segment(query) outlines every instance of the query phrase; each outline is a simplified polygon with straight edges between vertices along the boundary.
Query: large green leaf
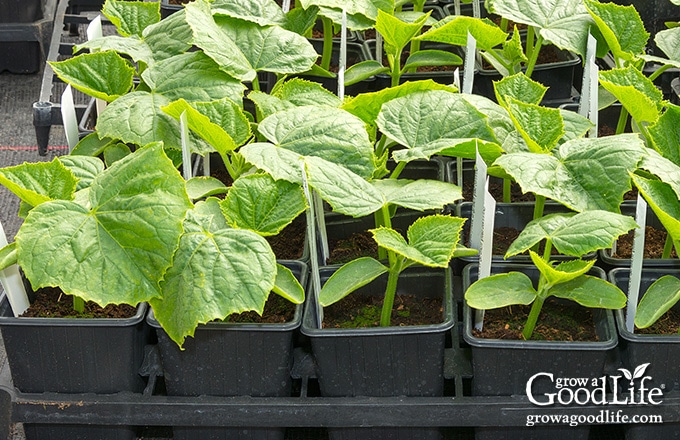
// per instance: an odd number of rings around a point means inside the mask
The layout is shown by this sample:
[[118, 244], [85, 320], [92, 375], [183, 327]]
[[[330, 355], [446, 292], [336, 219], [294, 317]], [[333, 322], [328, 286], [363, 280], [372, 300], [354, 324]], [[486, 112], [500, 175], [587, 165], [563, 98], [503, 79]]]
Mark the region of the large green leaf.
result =
[[148, 65], [155, 63], [153, 51], [143, 40], [136, 36], [127, 37], [123, 37], [116, 35], [110, 35], [101, 38], [97, 38], [78, 45], [74, 46], [74, 51], [81, 51], [88, 49], [93, 52], [96, 51], [115, 51], [121, 54], [128, 55], [133, 61], [146, 63]]
[[494, 81], [494, 87], [495, 95], [499, 103], [503, 103], [507, 108], [507, 97], [513, 98], [518, 101], [528, 104], [539, 104], [543, 99], [545, 93], [549, 88], [531, 79], [523, 74], [519, 73], [513, 75], [504, 77], [498, 81]]
[[256, 167], [267, 172], [276, 180], [282, 179], [293, 183], [302, 184], [302, 176], [304, 161], [302, 155], [286, 149], [278, 147], [272, 144], [258, 142], [245, 145], [239, 151], [246, 161], [252, 164]]
[[270, 141], [278, 146], [306, 156], [318, 156], [330, 161], [343, 165], [355, 173], [365, 178], [371, 177], [375, 168], [373, 145], [370, 140], [363, 121], [346, 111], [336, 108], [324, 106], [303, 106], [276, 113], [264, 119], [258, 126], [259, 132]]
[[427, 19], [427, 15], [422, 17], [414, 23], [408, 23], [401, 20], [392, 14], [379, 10], [376, 22], [375, 28], [382, 36], [384, 40], [386, 52], [391, 53], [399, 51], [409, 43], [415, 36], [419, 35], [424, 24]]
[[416, 38], [418, 40], [440, 42], [465, 47], [467, 44], [467, 38], [468, 32], [475, 38], [477, 48], [481, 50], [489, 50], [501, 44], [506, 41], [508, 35], [491, 21], [486, 19], [482, 20], [466, 16], [447, 16], [436, 24], [429, 30]]
[[659, 117], [663, 104], [663, 93], [656, 87], [652, 81], [632, 66], [627, 66], [629, 67], [600, 71], [600, 84], [617, 98], [630, 114], [637, 122], [656, 122]]
[[[104, 163], [99, 158], [95, 157], [81, 156], [65, 155], [58, 158], [61, 163], [73, 173], [77, 180], [77, 184], [76, 191], [77, 191], [90, 186], [96, 176], [104, 170]], [[68, 200], [68, 197], [60, 197]]]
[[432, 209], [442, 209], [447, 205], [454, 203], [462, 198], [462, 192], [460, 187], [447, 182], [423, 179], [416, 180], [400, 179], [380, 179], [372, 182], [373, 186], [377, 188], [383, 195], [387, 203], [389, 203], [410, 209], [422, 211]]
[[655, 149], [661, 153], [665, 158], [670, 160], [675, 164], [680, 166], [680, 108], [679, 106], [668, 103], [665, 110], [656, 123], [650, 126], [648, 130], [652, 140]]
[[489, 0], [485, 5], [488, 11], [498, 14], [516, 22], [534, 26], [545, 40], [563, 49], [585, 56], [586, 40], [592, 20], [581, 0]]
[[583, 306], [590, 308], [619, 309], [625, 306], [627, 298], [625, 294], [616, 286], [600, 278], [587, 275], [583, 275], [570, 281], [556, 285], [549, 289], [548, 295], [550, 295], [574, 301]]
[[506, 110], [495, 102], [485, 97], [474, 94], [462, 94], [463, 98], [474, 106], [479, 111], [487, 116], [487, 122], [503, 151], [510, 152], [516, 150], [511, 147], [520, 143], [524, 146], [523, 151], [528, 151], [523, 141], [517, 132], [513, 123]]
[[161, 18], [160, 11], [160, 2], [119, 1], [113, 0], [106, 0], [102, 8], [102, 13], [115, 25], [118, 32], [124, 36], [136, 35], [141, 36], [144, 29], [148, 26], [159, 22]]
[[459, 94], [454, 94], [439, 90], [419, 92], [396, 98], [384, 103], [378, 116], [376, 122], [382, 133], [398, 143], [408, 148], [438, 150], [442, 148], [450, 148], [471, 138], [476, 138], [493, 142], [495, 138], [487, 122], [487, 117], [479, 111]]
[[680, 300], [680, 280], [672, 275], [665, 275], [654, 282], [647, 290], [638, 305], [635, 317], [635, 325], [639, 328], [647, 328], [653, 324]]
[[111, 102], [131, 90], [133, 83], [133, 78], [135, 70], [129, 63], [114, 51], [104, 51], [92, 53], [86, 53], [61, 61], [48, 62], [60, 79], [80, 91], [91, 96]]
[[537, 293], [533, 286], [531, 279], [525, 274], [518, 272], [511, 272], [507, 273], [494, 275], [478, 280], [468, 287], [465, 293], [465, 300], [470, 307], [480, 310], [485, 310], [499, 308], [511, 305], [527, 305], [532, 303], [537, 297]]
[[585, 138], [570, 140], [553, 150], [554, 155], [529, 153], [514, 153], [506, 154], [497, 159], [495, 164], [500, 166], [518, 182], [524, 192], [532, 192], [557, 201], [576, 211], [599, 209], [619, 213], [619, 207], [624, 195], [630, 188], [630, 178], [628, 173], [636, 169], [646, 150], [641, 138], [633, 133], [597, 138]]
[[252, 0], [240, 2], [219, 0], [212, 3], [212, 10], [214, 14], [219, 14], [255, 23], [261, 26], [274, 25], [282, 25], [286, 23], [286, 18], [281, 8], [274, 2], [270, 0]]
[[601, 210], [593, 210], [579, 213], [562, 213], [550, 214], [530, 222], [523, 230], [507, 251], [506, 258], [526, 251], [544, 239], [550, 240], [556, 249], [563, 254], [578, 257], [600, 249], [611, 247], [614, 241], [620, 236], [635, 228], [636, 224], [632, 217]]
[[357, 14], [365, 15], [367, 17], [374, 20], [378, 17], [378, 10], [381, 10], [391, 12], [394, 8], [394, 0], [301, 0], [301, 5], [306, 9], [313, 5], [340, 10], [345, 9], [347, 13], [352, 15]]
[[555, 267], [550, 262], [546, 261], [533, 251], [530, 251], [530, 257], [545, 279], [548, 284], [553, 286], [558, 284], [570, 281], [588, 272], [595, 263], [595, 260], [586, 261], [582, 260], [574, 260], [562, 262]]
[[652, 149], [648, 149], [647, 153], [643, 158], [639, 165], [639, 168], [649, 171], [657, 176], [662, 181], [670, 186], [673, 190], [678, 198], [680, 198], [680, 165], [677, 164], [661, 155], [656, 151]]
[[189, 2], [185, 7], [187, 21], [193, 32], [193, 43], [200, 48], [211, 58], [228, 74], [242, 81], [249, 81], [254, 79], [257, 74], [246, 57], [235, 42], [223, 30], [215, 21], [212, 16], [209, 3], [201, 1]]
[[668, 59], [676, 62], [680, 61], [680, 27], [674, 27], [674, 28], [662, 30], [656, 33], [654, 40], [657, 46], [668, 58]]
[[261, 314], [269, 294], [274, 286], [277, 270], [274, 254], [264, 238], [250, 231], [225, 228], [221, 227], [218, 215], [207, 215], [190, 211], [184, 222], [184, 230], [172, 266], [167, 272], [162, 283], [162, 298], [154, 298], [150, 302], [157, 320], [174, 342], [181, 346], [187, 336], [193, 336], [195, 328], [200, 324], [225, 317], [233, 313], [254, 310]]
[[559, 108], [564, 125], [564, 134], [560, 141], [561, 143], [572, 139], [576, 139], [585, 136], [594, 125], [589, 119], [576, 112], [561, 108]]
[[333, 93], [324, 88], [321, 84], [299, 78], [293, 78], [283, 83], [281, 86], [272, 91], [272, 94], [284, 101], [292, 103], [296, 106], [315, 105], [324, 105], [334, 107], [339, 107], [342, 101]]
[[591, 15], [615, 58], [630, 60], [644, 52], [650, 34], [645, 30], [644, 25], [637, 10], [632, 6], [623, 6], [612, 3], [601, 3], [597, 1], [589, 0], [585, 0], [585, 5], [588, 11]]
[[191, 28], [186, 20], [186, 12], [182, 9], [165, 18], [158, 23], [145, 28], [142, 35], [145, 42], [152, 50], [155, 61], [159, 61], [185, 52], [191, 48], [193, 35]]
[[188, 101], [209, 101], [221, 99], [227, 97], [236, 102], [242, 101], [245, 87], [240, 81], [222, 71], [212, 59], [201, 52], [197, 51], [178, 55], [156, 63], [143, 72], [142, 77], [152, 91], [165, 96], [170, 100], [184, 99]]
[[180, 146], [179, 139], [179, 124], [170, 116], [161, 111], [161, 106], [167, 106], [170, 102], [164, 95], [140, 91], [135, 91], [125, 95], [108, 105], [98, 118], [96, 128], [97, 132], [101, 138], [107, 137], [120, 140], [127, 143], [142, 145], [161, 140], [167, 141], [172, 139], [171, 146]]
[[269, 26], [263, 27], [254, 23], [235, 19], [217, 17], [216, 22], [223, 33], [237, 45], [254, 71], [265, 71], [280, 74], [290, 74], [306, 72], [312, 67], [318, 57], [317, 53], [311, 43], [305, 38], [300, 35], [278, 26]]
[[50, 162], [40, 162], [32, 163], [26, 162], [20, 165], [0, 169], [0, 183], [17, 196], [22, 201], [32, 206], [36, 206], [51, 200], [72, 200], [76, 189], [77, 179], [73, 172], [56, 158]]
[[536, 104], [528, 104], [517, 100], [511, 97], [506, 97], [508, 112], [517, 129], [526, 143], [530, 151], [534, 153], [545, 153], [551, 151], [558, 143], [565, 133], [564, 128], [564, 124], [560, 110], [555, 108], [544, 107]]
[[431, 267], [447, 267], [456, 250], [465, 219], [443, 215], [430, 215], [416, 220], [407, 230], [408, 244], [401, 234], [390, 228], [382, 227], [370, 230], [379, 246], [397, 253], [415, 262]]
[[276, 235], [306, 209], [306, 203], [302, 188], [298, 185], [282, 180], [275, 181], [269, 174], [253, 174], [238, 178], [230, 188], [226, 198], [221, 203], [221, 208], [229, 224], [235, 228], [251, 230], [263, 236]]
[[646, 179], [640, 176], [632, 175], [634, 183], [666, 230], [671, 237], [676, 248], [680, 248], [680, 203], [677, 195], [668, 184], [660, 181]]
[[156, 144], [139, 150], [114, 164], [95, 178], [89, 190], [90, 209], [69, 201], [53, 201], [44, 203], [32, 209], [16, 236], [19, 263], [33, 287], [60, 286], [65, 293], [94, 301], [101, 305], [125, 303], [133, 305], [161, 296], [159, 282], [170, 265], [182, 231], [182, 220], [190, 206], [184, 187], [184, 181], [163, 151], [162, 145]]
[[357, 289], [366, 285], [381, 275], [387, 272], [388, 268], [378, 261], [369, 257], [362, 257], [345, 264], [333, 273], [323, 286], [319, 294], [319, 301], [321, 306], [326, 307], [340, 300]]
[[186, 187], [187, 193], [191, 200], [197, 200], [220, 194], [226, 194], [228, 191], [228, 187], [218, 179], [210, 176], [196, 176], [186, 181]]

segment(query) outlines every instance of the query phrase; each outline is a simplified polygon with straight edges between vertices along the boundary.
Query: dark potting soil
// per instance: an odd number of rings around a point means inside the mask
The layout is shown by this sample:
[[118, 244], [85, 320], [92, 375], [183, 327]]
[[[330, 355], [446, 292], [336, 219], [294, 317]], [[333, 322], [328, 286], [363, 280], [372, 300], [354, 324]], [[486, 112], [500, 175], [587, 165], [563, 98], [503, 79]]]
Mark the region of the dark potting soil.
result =
[[[559, 49], [552, 45], [544, 45], [540, 47], [540, 51], [537, 58], [536, 65], [556, 63], [563, 60], [559, 57]], [[483, 70], [495, 70], [493, 66], [489, 63], [487, 61], [483, 61], [482, 66]]]
[[355, 233], [346, 239], [329, 242], [330, 254], [327, 264], [343, 264], [358, 258], [366, 256], [377, 258], [378, 254], [378, 247], [371, 233], [367, 231], [364, 231], [359, 233]]
[[[594, 341], [598, 340], [591, 311], [584, 307], [563, 304], [547, 299], [543, 306], [531, 340], [569, 341]], [[526, 322], [531, 306], [515, 305], [507, 307], [485, 311], [483, 328], [482, 332], [473, 329], [473, 335], [481, 338], [515, 340], [522, 340], [522, 330]]]
[[[520, 186], [515, 182], [511, 182], [511, 202], [531, 202], [535, 201], [535, 197], [533, 193], [523, 193]], [[503, 183], [496, 181], [490, 181], [488, 190], [492, 197], [499, 203], [503, 202]], [[464, 201], [473, 201], [474, 181], [469, 179], [463, 182], [463, 197]]]
[[636, 329], [636, 333], [640, 334], [659, 335], [673, 335], [677, 336], [680, 328], [680, 314], [678, 311], [671, 309], [659, 318], [659, 319], [656, 323], [649, 327], [644, 329]]
[[[664, 248], [666, 240], [667, 232], [663, 229], [658, 229], [651, 226], [646, 226], [645, 231], [645, 237], [644, 258], [651, 259], [657, 259], [662, 258]], [[617, 240], [616, 251], [612, 256], [615, 258], [631, 258], [632, 254], [632, 248], [634, 236], [634, 230], [622, 236]], [[674, 248], [671, 254], [671, 258], [678, 258], [677, 252]]]
[[[505, 255], [510, 246], [517, 238], [521, 232], [520, 230], [510, 227], [499, 227], [494, 229], [492, 255]], [[469, 233], [469, 226], [464, 231], [464, 240], [466, 246], [470, 246]], [[541, 256], [544, 248], [544, 243], [541, 243], [538, 251]], [[551, 255], [557, 255], [558, 253], [556, 249], [552, 247]], [[524, 255], [529, 255], [527, 251]]]
[[25, 313], [20, 316], [25, 317], [60, 318], [129, 318], [135, 316], [136, 312], [136, 308], [129, 305], [114, 305], [110, 304], [103, 308], [92, 302], [85, 302], [85, 313], [79, 314], [73, 310], [73, 298], [69, 295], [65, 295], [59, 288], [49, 287], [38, 289], [35, 293], [35, 298], [30, 306]]
[[[382, 297], [373, 297], [351, 294], [337, 303], [324, 308], [324, 315], [323, 328], [356, 328], [375, 327], [379, 326], [382, 304]], [[427, 325], [441, 323], [443, 319], [443, 308], [442, 299], [417, 298], [410, 295], [396, 295], [391, 316], [391, 326]]]
[[295, 219], [278, 234], [274, 236], [265, 237], [275, 254], [277, 259], [282, 260], [298, 260], [302, 258], [305, 243], [306, 231], [306, 223], [304, 215], [300, 215]]
[[222, 321], [224, 322], [245, 323], [283, 323], [290, 322], [294, 319], [295, 311], [295, 305], [278, 295], [271, 293], [265, 305], [262, 316], [253, 311], [230, 315]]

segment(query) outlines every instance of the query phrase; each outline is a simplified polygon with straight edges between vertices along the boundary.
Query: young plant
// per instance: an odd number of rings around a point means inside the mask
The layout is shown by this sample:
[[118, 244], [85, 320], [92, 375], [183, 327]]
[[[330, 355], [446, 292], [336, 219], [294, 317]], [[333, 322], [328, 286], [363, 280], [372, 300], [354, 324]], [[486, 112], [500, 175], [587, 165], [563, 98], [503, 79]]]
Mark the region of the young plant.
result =
[[[465, 291], [465, 299], [470, 307], [480, 310], [494, 309], [511, 305], [531, 305], [531, 309], [522, 333], [525, 340], [531, 339], [544, 301], [551, 296], [571, 300], [587, 308], [619, 309], [626, 304], [626, 296], [620, 289], [605, 280], [585, 274], [594, 266], [595, 260], [585, 261], [579, 258], [588, 253], [611, 246], [614, 239], [637, 226], [631, 217], [606, 211], [595, 210], [565, 214], [551, 214], [530, 222], [507, 251], [505, 258], [528, 251], [540, 275], [537, 285], [524, 273], [514, 272], [493, 275], [476, 281]], [[549, 259], [553, 247], [562, 254], [578, 258], [556, 264]], [[542, 240], [545, 245], [542, 257], [531, 249], [538, 245]]]

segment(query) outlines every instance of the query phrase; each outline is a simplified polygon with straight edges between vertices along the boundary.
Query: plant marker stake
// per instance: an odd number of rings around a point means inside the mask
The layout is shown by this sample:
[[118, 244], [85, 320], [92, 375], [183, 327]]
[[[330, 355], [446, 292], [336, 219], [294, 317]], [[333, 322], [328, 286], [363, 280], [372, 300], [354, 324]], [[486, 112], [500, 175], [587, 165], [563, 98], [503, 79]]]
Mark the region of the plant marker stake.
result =
[[308, 243], [310, 250], [310, 258], [312, 286], [312, 292], [319, 322], [316, 323], [318, 328], [322, 328], [323, 316], [323, 309], [319, 302], [319, 295], [321, 288], [321, 284], [319, 270], [319, 261], [316, 238], [314, 205], [314, 201], [310, 194], [307, 179], [305, 165], [302, 161], [302, 187], [309, 207], [306, 211], [307, 229]]
[[478, 0], [473, 0], [473, 16], [476, 18], [480, 18], [481, 16], [481, 12], [480, 1]]
[[319, 230], [321, 248], [321, 252], [322, 260], [325, 264], [328, 259], [330, 255], [328, 242], [327, 231], [326, 229], [323, 202], [318, 192], [312, 190], [312, 194], [314, 198], [314, 206], [317, 223]]
[[626, 313], [626, 329], [632, 333], [634, 332], [634, 321], [638, 302], [642, 268], [644, 255], [645, 234], [646, 222], [647, 204], [642, 196], [638, 194], [635, 219], [638, 226], [634, 232], [634, 238], [632, 252], [628, 291], [628, 299]]
[[596, 41], [589, 32], [587, 43], [587, 47], [583, 73], [581, 95], [578, 113], [582, 116], [587, 118], [589, 115], [591, 107], [590, 94], [592, 89], [591, 86], [592, 77], [591, 73], [592, 69], [595, 64], [595, 59]]
[[376, 29], [376, 51], [375, 56], [376, 61], [382, 63], [383, 55], [383, 38], [381, 34]]
[[284, 13], [288, 13], [290, 10], [291, 4], [291, 0], [284, 0], [282, 3], [282, 10]]
[[191, 159], [191, 155], [188, 144], [188, 127], [186, 111], [183, 111], [180, 117], [180, 123], [181, 143], [182, 149], [183, 175], [184, 179], [188, 181], [192, 178]]
[[476, 49], [476, 41], [474, 37], [468, 31], [467, 36], [466, 52], [465, 54], [463, 86], [462, 92], [468, 94], [472, 94], [473, 85], [474, 79], [474, 69]]
[[344, 82], [346, 65], [347, 53], [347, 24], [346, 9], [343, 8], [342, 12], [341, 29], [340, 55], [339, 60], [338, 83], [338, 96], [341, 101], [344, 100], [345, 91], [345, 87]]
[[[101, 15], [97, 15], [90, 23], [86, 29], [87, 39], [89, 41], [99, 38], [103, 38], [103, 33], [101, 19]], [[95, 103], [97, 115], [100, 115], [106, 106], [106, 101], [96, 98]]]
[[69, 148], [69, 154], [79, 141], [77, 119], [73, 97], [72, 89], [70, 85], [68, 85], [62, 94], [61, 99], [61, 109], [62, 121]]
[[461, 5], [460, 0], [454, 0], [454, 12], [456, 16], [460, 16], [461, 14]]
[[[15, 317], [19, 316], [26, 311], [30, 304], [17, 265], [13, 265], [1, 271], [0, 272], [0, 282], [3, 287]], [[0, 222], [0, 248], [7, 246], [8, 242], [2, 225]]]
[[[475, 197], [481, 195], [483, 199], [483, 211], [481, 214], [481, 240], [479, 242], [479, 259], [478, 280], [489, 276], [491, 272], [492, 253], [493, 245], [493, 232], [495, 216], [496, 201], [488, 191], [488, 187], [489, 179], [486, 173], [487, 169], [486, 165], [477, 149], [476, 156]], [[477, 330], [481, 331], [483, 327], [484, 311], [478, 309], [475, 313], [475, 321], [474, 325]], [[480, 203], [478, 198], [476, 202], [473, 199], [473, 206]], [[473, 215], [476, 213], [473, 208]], [[484, 183], [481, 185], [482, 179]], [[480, 183], [479, 187], [476, 183]], [[477, 212], [477, 216], [481, 213]], [[477, 222], [479, 225], [479, 218]]]
[[211, 167], [210, 158], [209, 154], [206, 154], [203, 158], [203, 175], [206, 176], [210, 176], [211, 174]]

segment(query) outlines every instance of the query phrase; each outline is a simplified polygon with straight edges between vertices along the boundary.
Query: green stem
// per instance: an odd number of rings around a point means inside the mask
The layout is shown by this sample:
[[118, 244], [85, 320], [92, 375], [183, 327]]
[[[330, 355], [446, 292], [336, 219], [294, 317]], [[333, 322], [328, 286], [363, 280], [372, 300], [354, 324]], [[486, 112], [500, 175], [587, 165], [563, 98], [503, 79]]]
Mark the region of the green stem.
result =
[[326, 17], [322, 17], [322, 21], [324, 36], [324, 40], [322, 56], [321, 67], [326, 70], [329, 70], [331, 61], [333, 45], [333, 32], [332, 27], [333, 25], [332, 20]]
[[252, 89], [255, 91], [260, 91], [261, 89], [259, 81], [259, 76], [258, 78], [257, 72], [256, 74], [252, 81]]
[[545, 196], [539, 195], [537, 195], [539, 194], [535, 195], [535, 203], [533, 216], [533, 220], [535, 220], [542, 217], [543, 216], [545, 201]]
[[526, 323], [522, 332], [522, 334], [525, 340], [530, 340], [537, 322], [542, 306], [544, 302], [544, 298], [539, 296], [535, 299], [533, 303]]
[[502, 16], [500, 23], [500, 28], [505, 32], [509, 31], [508, 30], [508, 26], [509, 22], [507, 18], [503, 17]]
[[[403, 258], [396, 261], [394, 265], [390, 265], [389, 275], [382, 308], [381, 315], [380, 325], [384, 327], [386, 326], [390, 326], [391, 322], [391, 313], [393, 308], [398, 279], [402, 269]], [[388, 254], [395, 254], [391, 250]]]
[[486, 53], [488, 54], [504, 67], [507, 71], [512, 73], [514, 67], [510, 64], [505, 62], [503, 58], [498, 54], [497, 50], [492, 48], [493, 49], [489, 49]]
[[[392, 65], [391, 78], [391, 87], [395, 87], [399, 85], [401, 73], [401, 56], [402, 50], [400, 49], [396, 55], [393, 60], [391, 60]], [[390, 58], [388, 55], [388, 59]]]
[[85, 303], [83, 299], [77, 296], [73, 295], [72, 297], [73, 301], [73, 310], [80, 314], [84, 313], [85, 307]]
[[238, 174], [232, 164], [231, 159], [228, 153], [222, 154], [221, 152], [220, 155], [222, 157], [225, 167], [226, 168], [229, 175], [232, 179], [232, 180], [236, 180], [239, 176], [236, 174]]
[[380, 157], [379, 158], [383, 156], [385, 152], [385, 145], [387, 140], [387, 136], [383, 135], [382, 135], [376, 147], [376, 157]]
[[397, 179], [407, 164], [407, 162], [398, 162], [394, 170], [392, 172], [390, 176], [390, 179]]
[[527, 77], [531, 77], [533, 71], [536, 64], [540, 49], [543, 43], [543, 37], [539, 34], [537, 38], [536, 43], [532, 50], [531, 56], [527, 65], [526, 73], [525, 73]]
[[626, 108], [622, 106], [621, 108], [619, 117], [616, 129], [616, 134], [620, 134], [624, 132], [626, 125], [628, 121], [629, 114]]
[[[380, 217], [381, 223], [379, 226], [377, 223], [378, 218], [377, 211], [375, 217], [376, 219], [376, 227], [383, 226], [387, 228], [392, 228], [390, 211], [389, 204], [385, 203], [382, 207], [380, 211]], [[396, 263], [396, 255], [395, 253], [384, 248], [379, 246], [378, 249], [378, 258], [381, 260], [388, 259], [390, 267], [394, 266]]]
[[666, 240], [663, 251], [662, 258], [667, 259], [671, 258], [671, 253], [673, 249], [674, 244], [672, 238], [670, 234], [667, 234]]
[[552, 247], [552, 242], [550, 239], [546, 239], [545, 247], [544, 250], [543, 254], [543, 258], [545, 261], [549, 261], [550, 259]]
[[527, 57], [527, 58], [531, 58], [534, 50], [535, 31], [533, 27], [534, 26], [529, 26], [527, 30], [527, 33], [525, 45], [525, 53]]
[[512, 183], [511, 179], [509, 179], [505, 178], [504, 180], [503, 178], [503, 202], [506, 203], [510, 203], [511, 201], [511, 187]]
[[671, 65], [665, 64], [659, 68], [648, 77], [652, 82], [656, 79], [663, 73], [672, 66]]

